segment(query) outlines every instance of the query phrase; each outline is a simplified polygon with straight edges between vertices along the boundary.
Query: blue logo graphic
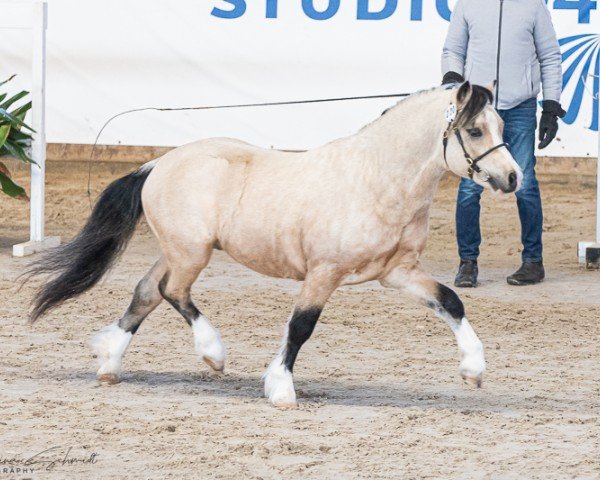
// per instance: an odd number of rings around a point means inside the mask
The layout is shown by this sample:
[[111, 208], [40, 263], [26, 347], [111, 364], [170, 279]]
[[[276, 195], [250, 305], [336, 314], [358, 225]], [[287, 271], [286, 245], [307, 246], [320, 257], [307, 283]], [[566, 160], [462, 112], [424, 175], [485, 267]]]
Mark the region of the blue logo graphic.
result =
[[[584, 101], [589, 101], [592, 105], [592, 121], [589, 128], [594, 131], [598, 131], [599, 125], [598, 113], [600, 74], [600, 34], [581, 34], [560, 39], [559, 44], [561, 48], [563, 69], [563, 89], [568, 86], [572, 87], [573, 93], [571, 98], [566, 107], [568, 112], [562, 120], [569, 125], [575, 122]], [[592, 88], [588, 88], [591, 83]]]

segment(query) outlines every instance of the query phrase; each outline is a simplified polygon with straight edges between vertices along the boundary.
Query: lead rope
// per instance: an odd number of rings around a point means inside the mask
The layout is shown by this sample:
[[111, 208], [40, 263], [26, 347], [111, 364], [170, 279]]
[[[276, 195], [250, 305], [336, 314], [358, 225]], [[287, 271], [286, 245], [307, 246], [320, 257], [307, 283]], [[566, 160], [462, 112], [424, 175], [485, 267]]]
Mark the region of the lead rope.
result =
[[91, 197], [91, 178], [92, 166], [94, 154], [100, 138], [104, 130], [111, 122], [120, 117], [125, 115], [139, 112], [150, 111], [168, 112], [177, 111], [206, 110], [259, 107], [291, 105], [336, 102], [353, 100], [374, 99], [393, 98], [408, 97], [412, 93], [395, 93], [397, 94], [374, 95], [366, 96], [340, 97], [320, 99], [298, 100], [260, 103], [218, 105], [214, 106], [178, 107], [144, 107], [127, 110], [114, 115], [105, 122], [99, 131], [95, 139], [88, 162], [88, 171], [87, 194], [91, 211], [93, 208]]

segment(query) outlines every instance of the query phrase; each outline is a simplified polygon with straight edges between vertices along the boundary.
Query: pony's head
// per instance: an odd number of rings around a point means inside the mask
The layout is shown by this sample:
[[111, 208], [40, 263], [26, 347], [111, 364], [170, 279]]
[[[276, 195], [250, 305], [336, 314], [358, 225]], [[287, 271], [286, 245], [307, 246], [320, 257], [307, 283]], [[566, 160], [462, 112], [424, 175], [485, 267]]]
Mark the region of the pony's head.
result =
[[444, 155], [447, 167], [454, 173], [462, 177], [471, 178], [479, 185], [488, 186], [493, 190], [508, 193], [516, 191], [521, 184], [522, 172], [502, 140], [504, 123], [493, 106], [493, 93], [487, 88], [466, 82], [453, 91], [453, 102], [445, 113], [448, 126], [444, 136]]

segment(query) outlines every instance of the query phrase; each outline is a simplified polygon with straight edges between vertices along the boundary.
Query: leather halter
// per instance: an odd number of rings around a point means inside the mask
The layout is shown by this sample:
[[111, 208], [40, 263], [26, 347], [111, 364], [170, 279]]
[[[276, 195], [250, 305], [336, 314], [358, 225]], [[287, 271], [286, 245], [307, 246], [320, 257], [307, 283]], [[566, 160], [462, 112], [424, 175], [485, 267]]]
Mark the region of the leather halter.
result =
[[469, 178], [473, 179], [474, 172], [478, 173], [482, 171], [478, 164], [478, 162], [491, 153], [496, 150], [503, 147], [508, 147], [508, 143], [502, 143], [493, 147], [474, 159], [468, 154], [461, 135], [459, 129], [454, 127], [454, 120], [450, 120], [448, 126], [448, 127], [444, 133], [443, 138], [444, 159], [447, 167], [449, 168], [446, 156], [448, 141], [451, 131], [454, 131], [456, 137], [458, 142], [461, 147], [468, 165], [469, 165], [468, 172]]

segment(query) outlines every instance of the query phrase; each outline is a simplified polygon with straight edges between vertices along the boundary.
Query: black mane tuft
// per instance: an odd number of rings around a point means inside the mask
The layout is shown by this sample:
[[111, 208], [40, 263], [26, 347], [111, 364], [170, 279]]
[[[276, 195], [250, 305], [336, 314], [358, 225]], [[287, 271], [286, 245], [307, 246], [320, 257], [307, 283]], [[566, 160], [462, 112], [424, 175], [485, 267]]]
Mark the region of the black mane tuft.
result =
[[480, 114], [487, 105], [493, 103], [493, 95], [491, 91], [486, 88], [479, 85], [471, 85], [471, 96], [460, 112], [456, 120], [456, 124], [459, 128], [464, 126]]

